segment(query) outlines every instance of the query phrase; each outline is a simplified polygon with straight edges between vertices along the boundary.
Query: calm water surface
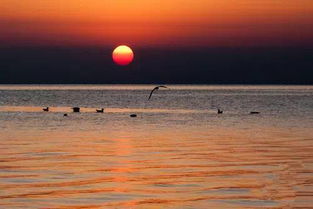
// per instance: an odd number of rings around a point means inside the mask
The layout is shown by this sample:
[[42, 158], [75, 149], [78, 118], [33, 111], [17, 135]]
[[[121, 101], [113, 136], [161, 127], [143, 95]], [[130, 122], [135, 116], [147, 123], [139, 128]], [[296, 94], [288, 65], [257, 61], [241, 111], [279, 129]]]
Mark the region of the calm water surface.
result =
[[[146, 101], [153, 86], [141, 85], [113, 85], [109, 86], [85, 85], [30, 85], [0, 85], [0, 208], [58, 208], [62, 209], [93, 208], [166, 208], [174, 209], [239, 208], [312, 208], [313, 201], [313, 86], [183, 86], [169, 85], [170, 89], [155, 92], [151, 100]], [[82, 106], [82, 113], [70, 113], [73, 106]], [[95, 108], [105, 108], [105, 113], [95, 113]], [[222, 115], [215, 114], [217, 107], [225, 111]], [[41, 110], [48, 105], [52, 110], [46, 113]], [[261, 111], [260, 115], [250, 115], [249, 111]], [[128, 116], [134, 112], [139, 116], [133, 119]], [[63, 113], [68, 113], [69, 117], [63, 117]]]

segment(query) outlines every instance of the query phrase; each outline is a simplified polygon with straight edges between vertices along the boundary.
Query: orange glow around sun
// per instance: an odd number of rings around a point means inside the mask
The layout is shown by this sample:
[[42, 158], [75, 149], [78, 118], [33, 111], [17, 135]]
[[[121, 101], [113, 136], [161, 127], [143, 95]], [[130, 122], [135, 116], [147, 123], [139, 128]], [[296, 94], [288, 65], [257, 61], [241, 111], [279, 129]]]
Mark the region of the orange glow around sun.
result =
[[133, 61], [134, 57], [134, 54], [131, 48], [125, 45], [121, 45], [114, 49], [112, 56], [113, 60], [116, 64], [124, 66], [129, 64]]
[[104, 46], [109, 47], [117, 43], [127, 43], [137, 47], [166, 46], [208, 47], [241, 46], [282, 46], [313, 45], [313, 0], [195, 0], [134, 0], [130, 1], [124, 0], [41, 0], [0, 0], [0, 46], [8, 45], [35, 46], [41, 45], [80, 46]]

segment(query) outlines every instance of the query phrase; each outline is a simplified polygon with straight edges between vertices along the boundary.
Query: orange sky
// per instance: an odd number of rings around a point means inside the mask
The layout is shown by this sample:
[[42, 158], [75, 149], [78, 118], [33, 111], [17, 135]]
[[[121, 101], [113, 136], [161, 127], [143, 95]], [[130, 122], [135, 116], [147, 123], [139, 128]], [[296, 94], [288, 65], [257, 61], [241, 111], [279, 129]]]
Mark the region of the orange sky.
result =
[[293, 45], [313, 45], [313, 0], [170, 0], [73, 0], [0, 0], [0, 44], [27, 45], [94, 45], [98, 46], [124, 44], [139, 46], [170, 46], [220, 46]]

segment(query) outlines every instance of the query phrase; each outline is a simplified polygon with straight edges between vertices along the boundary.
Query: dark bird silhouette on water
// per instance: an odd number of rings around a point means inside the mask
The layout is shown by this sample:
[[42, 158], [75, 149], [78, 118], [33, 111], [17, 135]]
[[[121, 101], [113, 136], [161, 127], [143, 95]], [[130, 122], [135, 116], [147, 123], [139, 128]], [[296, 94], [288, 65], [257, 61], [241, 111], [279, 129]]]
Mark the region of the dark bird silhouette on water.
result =
[[251, 111], [250, 114], [260, 114], [260, 112], [255, 111]]
[[154, 91], [159, 90], [159, 88], [166, 88], [168, 87], [164, 86], [160, 85], [162, 86], [158, 86], [153, 89], [150, 93], [148, 100], [150, 100], [150, 98], [151, 98]]
[[222, 110], [218, 109], [218, 114], [222, 114], [224, 112]]
[[137, 117], [137, 115], [135, 114], [131, 114], [130, 117]]
[[65, 113], [63, 116], [66, 117], [69, 115]]
[[96, 112], [99, 113], [103, 113], [104, 112], [104, 108], [100, 108], [102, 109], [96, 109]]
[[73, 107], [72, 110], [73, 108], [73, 112], [80, 112], [80, 107]]
[[48, 112], [49, 111], [49, 107], [45, 107], [47, 108], [43, 108], [43, 111]]

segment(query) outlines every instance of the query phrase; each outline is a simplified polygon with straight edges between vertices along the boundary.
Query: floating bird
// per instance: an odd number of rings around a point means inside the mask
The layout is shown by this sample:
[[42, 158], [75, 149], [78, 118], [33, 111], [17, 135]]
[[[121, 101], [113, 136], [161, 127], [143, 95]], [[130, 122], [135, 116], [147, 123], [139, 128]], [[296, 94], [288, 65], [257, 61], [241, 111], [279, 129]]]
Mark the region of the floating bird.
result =
[[260, 114], [260, 112], [255, 111], [251, 111], [250, 114]]
[[221, 114], [224, 112], [222, 110], [218, 109], [218, 112], [216, 113]]
[[130, 117], [137, 117], [137, 115], [135, 114], [131, 114]]
[[99, 113], [103, 113], [104, 112], [104, 108], [100, 108], [102, 109], [96, 109], [96, 112]]
[[43, 108], [43, 112], [44, 111], [48, 112], [49, 111], [49, 107], [45, 107], [47, 108]]
[[73, 112], [80, 112], [80, 107], [73, 107], [72, 110], [73, 108]]
[[160, 85], [162, 86], [158, 86], [153, 89], [150, 93], [148, 100], [150, 100], [150, 99], [152, 95], [155, 90], [159, 90], [159, 88], [166, 88], [168, 87], [164, 86]]
[[69, 115], [65, 113], [63, 116], [66, 117]]

